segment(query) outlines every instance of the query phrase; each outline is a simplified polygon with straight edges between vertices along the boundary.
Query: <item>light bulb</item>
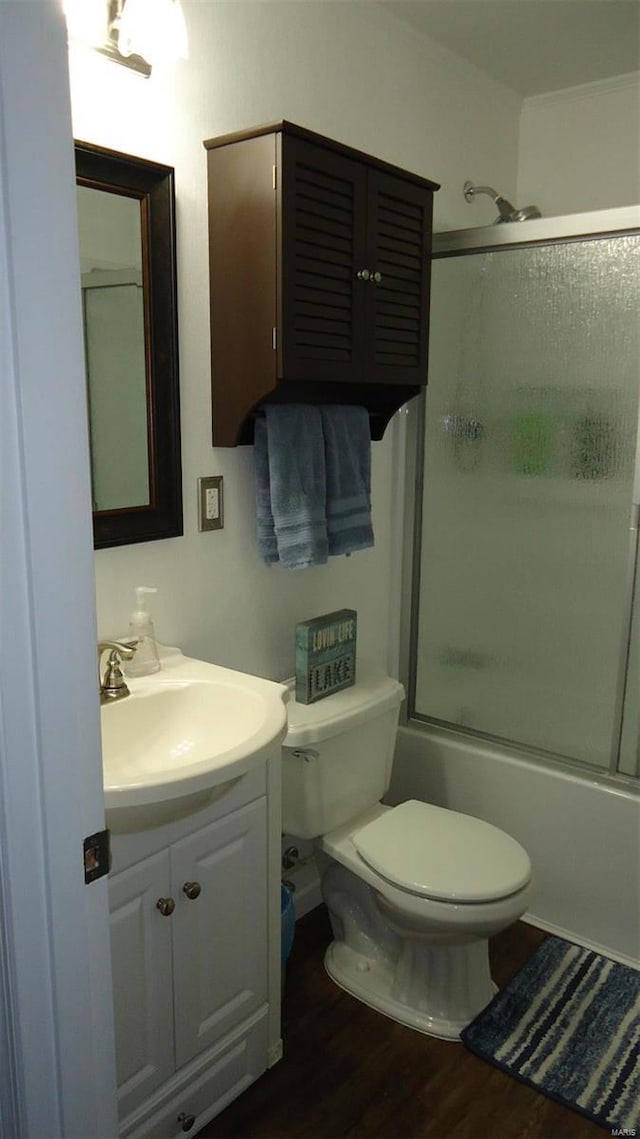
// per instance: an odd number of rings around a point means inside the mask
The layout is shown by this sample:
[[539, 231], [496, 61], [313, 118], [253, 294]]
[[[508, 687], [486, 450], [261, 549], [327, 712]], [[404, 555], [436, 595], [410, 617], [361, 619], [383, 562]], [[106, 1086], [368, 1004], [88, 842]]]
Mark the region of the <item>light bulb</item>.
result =
[[126, 0], [121, 17], [118, 22], [118, 48], [121, 54], [125, 56], [132, 54], [140, 55], [152, 65], [188, 57], [187, 31], [180, 0]]
[[105, 0], [64, 0], [63, 9], [66, 19], [69, 38], [91, 46], [101, 46], [107, 38], [107, 29], [108, 11]]

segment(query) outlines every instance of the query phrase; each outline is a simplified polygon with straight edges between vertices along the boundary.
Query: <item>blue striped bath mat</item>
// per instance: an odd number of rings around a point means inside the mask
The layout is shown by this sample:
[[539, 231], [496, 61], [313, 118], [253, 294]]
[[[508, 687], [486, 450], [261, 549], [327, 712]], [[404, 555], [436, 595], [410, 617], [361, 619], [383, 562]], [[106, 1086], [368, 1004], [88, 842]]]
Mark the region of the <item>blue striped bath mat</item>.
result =
[[462, 1040], [473, 1053], [567, 1107], [576, 1110], [614, 1133], [640, 1135], [640, 972], [555, 937], [547, 937], [515, 977], [462, 1033]]

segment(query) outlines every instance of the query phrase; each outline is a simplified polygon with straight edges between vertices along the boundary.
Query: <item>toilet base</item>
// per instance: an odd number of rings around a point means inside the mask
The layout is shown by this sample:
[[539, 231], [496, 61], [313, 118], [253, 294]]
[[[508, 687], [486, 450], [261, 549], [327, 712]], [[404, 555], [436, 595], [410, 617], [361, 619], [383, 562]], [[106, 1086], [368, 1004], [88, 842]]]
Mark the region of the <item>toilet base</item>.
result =
[[[462, 1015], [458, 1016], [445, 1014], [443, 1008], [438, 1015], [434, 1008], [424, 1009], [416, 1008], [393, 995], [398, 986], [398, 966], [382, 960], [376, 960], [355, 951], [342, 941], [333, 941], [326, 950], [324, 961], [326, 972], [337, 985], [368, 1006], [392, 1019], [427, 1035], [446, 1040], [458, 1041], [462, 1031], [489, 1002], [497, 990], [487, 971], [475, 993], [464, 995], [472, 998], [472, 1006], [458, 1010]], [[450, 952], [440, 946], [437, 951], [440, 964], [445, 965], [444, 957]]]
[[417, 923], [415, 917], [393, 906], [366, 882], [342, 865], [327, 860], [322, 880], [322, 892], [330, 917], [333, 939], [325, 954], [325, 968], [331, 978], [353, 996], [389, 1017], [418, 1031], [443, 1039], [456, 1040], [462, 1031], [486, 1006], [497, 991], [490, 974], [488, 940], [479, 927], [474, 934], [467, 928], [435, 921]]

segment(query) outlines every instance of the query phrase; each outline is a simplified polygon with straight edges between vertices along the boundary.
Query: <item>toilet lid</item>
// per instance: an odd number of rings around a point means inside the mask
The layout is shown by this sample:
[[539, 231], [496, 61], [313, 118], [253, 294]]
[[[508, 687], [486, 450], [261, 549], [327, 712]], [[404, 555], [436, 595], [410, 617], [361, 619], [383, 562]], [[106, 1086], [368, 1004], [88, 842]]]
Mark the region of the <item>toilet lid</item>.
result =
[[408, 801], [383, 813], [352, 836], [357, 851], [370, 867], [386, 879], [409, 892], [443, 901], [474, 903], [504, 898], [524, 887], [531, 877], [531, 865], [528, 855], [518, 842], [499, 829], [480, 819], [417, 801]]

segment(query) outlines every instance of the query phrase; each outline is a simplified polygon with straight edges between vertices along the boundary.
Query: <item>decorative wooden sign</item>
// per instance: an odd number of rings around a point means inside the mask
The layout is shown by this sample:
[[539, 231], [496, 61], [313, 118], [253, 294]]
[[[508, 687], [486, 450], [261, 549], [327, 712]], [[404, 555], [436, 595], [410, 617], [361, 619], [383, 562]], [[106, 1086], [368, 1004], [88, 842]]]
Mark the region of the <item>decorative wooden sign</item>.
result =
[[355, 683], [356, 657], [357, 612], [353, 610], [344, 609], [296, 624], [296, 699], [298, 703], [309, 704], [332, 694]]

